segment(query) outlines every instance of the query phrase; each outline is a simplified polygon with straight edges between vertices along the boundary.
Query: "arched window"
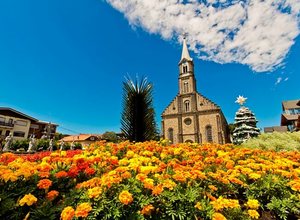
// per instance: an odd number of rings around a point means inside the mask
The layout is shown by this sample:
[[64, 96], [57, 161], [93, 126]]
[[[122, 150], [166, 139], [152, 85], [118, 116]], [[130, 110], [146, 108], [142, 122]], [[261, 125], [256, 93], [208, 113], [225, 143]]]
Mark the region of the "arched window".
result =
[[172, 139], [174, 139], [173, 134], [173, 130], [174, 129], [170, 128], [168, 130], [168, 138], [171, 142], [172, 144], [174, 140]]
[[185, 112], [189, 112], [190, 110], [190, 100], [189, 102], [188, 100], [184, 102], [184, 108]]
[[189, 87], [188, 82], [184, 82], [183, 88], [183, 92], [186, 93], [190, 92], [189, 91]]
[[187, 65], [183, 65], [183, 73], [187, 73], [188, 72], [188, 68]]
[[207, 142], [211, 142], [209, 143], [213, 142], [212, 133], [212, 129], [211, 125], [207, 125], [206, 128], [206, 138]]

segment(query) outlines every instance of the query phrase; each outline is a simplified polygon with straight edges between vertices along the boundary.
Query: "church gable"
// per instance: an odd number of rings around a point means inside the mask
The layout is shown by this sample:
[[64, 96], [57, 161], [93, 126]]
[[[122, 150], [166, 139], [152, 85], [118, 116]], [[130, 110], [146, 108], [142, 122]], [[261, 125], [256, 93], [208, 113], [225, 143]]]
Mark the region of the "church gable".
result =
[[167, 107], [162, 114], [162, 116], [166, 115], [177, 114], [178, 112], [178, 108], [177, 110], [178, 103], [177, 105], [178, 100], [177, 95], [173, 100]]
[[198, 102], [197, 110], [200, 111], [218, 110], [220, 109], [218, 105], [217, 105], [213, 102], [204, 96], [199, 93], [197, 93], [197, 104]]

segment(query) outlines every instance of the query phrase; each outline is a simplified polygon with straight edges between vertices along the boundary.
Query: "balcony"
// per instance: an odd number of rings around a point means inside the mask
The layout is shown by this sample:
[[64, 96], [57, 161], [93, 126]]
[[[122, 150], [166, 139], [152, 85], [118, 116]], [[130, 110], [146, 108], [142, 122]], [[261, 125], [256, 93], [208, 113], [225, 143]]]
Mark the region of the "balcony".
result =
[[6, 127], [13, 128], [14, 126], [14, 124], [13, 123], [9, 123], [1, 121], [0, 122], [0, 126], [2, 127]]

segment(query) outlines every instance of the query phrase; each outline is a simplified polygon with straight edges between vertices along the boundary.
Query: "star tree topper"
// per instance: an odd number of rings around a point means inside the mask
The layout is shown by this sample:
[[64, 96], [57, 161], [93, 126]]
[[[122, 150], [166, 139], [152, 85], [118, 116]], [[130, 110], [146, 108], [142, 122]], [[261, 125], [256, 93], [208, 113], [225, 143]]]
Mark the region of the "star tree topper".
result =
[[244, 97], [239, 95], [237, 98], [238, 99], [234, 102], [237, 103], [240, 105], [242, 105], [246, 102], [247, 98]]

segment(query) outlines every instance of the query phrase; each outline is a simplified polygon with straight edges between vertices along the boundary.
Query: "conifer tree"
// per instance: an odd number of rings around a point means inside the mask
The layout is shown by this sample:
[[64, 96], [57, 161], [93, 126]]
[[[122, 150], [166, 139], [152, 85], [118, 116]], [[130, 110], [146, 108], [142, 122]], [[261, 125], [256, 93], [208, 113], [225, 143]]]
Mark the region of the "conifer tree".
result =
[[139, 142], [156, 139], [157, 133], [155, 119], [155, 115], [153, 105], [153, 99], [152, 95], [153, 85], [147, 81], [145, 77], [140, 80], [142, 81], [127, 79], [123, 84], [123, 110], [121, 118], [121, 130], [127, 140]]
[[235, 128], [233, 132], [233, 143], [238, 145], [244, 142], [250, 138], [252, 137], [256, 137], [260, 134], [260, 130], [256, 127], [257, 121], [255, 116], [250, 109], [244, 106], [244, 104], [247, 98], [242, 97], [244, 96], [239, 96], [236, 101], [236, 103], [240, 104], [240, 109], [236, 112], [235, 117], [235, 123], [234, 121]]

